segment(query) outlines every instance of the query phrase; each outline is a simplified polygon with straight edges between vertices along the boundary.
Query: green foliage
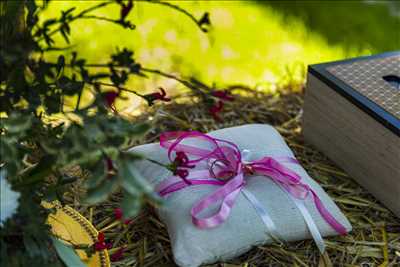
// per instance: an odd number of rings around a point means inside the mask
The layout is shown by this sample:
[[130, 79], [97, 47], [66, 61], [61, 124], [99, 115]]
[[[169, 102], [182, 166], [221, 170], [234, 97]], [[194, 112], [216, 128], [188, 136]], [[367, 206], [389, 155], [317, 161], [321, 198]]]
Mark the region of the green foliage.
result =
[[19, 190], [21, 194], [19, 201], [18, 213], [11, 219], [7, 220], [3, 227], [0, 228], [1, 256], [1, 267], [24, 266], [63, 266], [57, 257], [54, 250], [51, 246], [51, 241], [49, 237], [49, 226], [45, 224], [48, 214], [52, 211], [43, 209], [40, 205], [41, 198], [40, 198], [43, 188], [37, 185], [24, 187]]
[[[42, 6], [38, 6], [36, 1], [1, 1], [0, 62], [0, 149], [1, 155], [0, 166], [7, 171], [7, 180], [11, 183], [13, 190], [20, 192], [19, 207], [16, 215], [6, 221], [0, 231], [2, 262], [5, 266], [49, 266], [62, 266], [61, 260], [53, 255], [56, 250], [66, 266], [77, 266], [78, 257], [71, 248], [50, 237], [49, 227], [45, 222], [50, 211], [40, 206], [43, 200], [58, 200], [63, 202], [64, 193], [72, 182], [79, 178], [66, 175], [64, 170], [73, 166], [78, 166], [89, 174], [84, 183], [87, 193], [83, 200], [88, 204], [94, 204], [106, 200], [109, 194], [121, 188], [124, 194], [121, 206], [126, 218], [136, 215], [145, 199], [155, 202], [160, 202], [151, 187], [131, 163], [141, 156], [123, 153], [129, 142], [144, 135], [151, 126], [145, 122], [132, 121], [121, 115], [115, 109], [114, 102], [124, 90], [147, 100], [150, 105], [157, 101], [168, 101], [164, 94], [158, 93], [143, 95], [124, 87], [131, 75], [140, 78], [146, 77], [144, 71], [168, 75], [156, 70], [144, 68], [135, 60], [133, 51], [123, 48], [110, 55], [107, 63], [102, 65], [90, 64], [75, 52], [68, 59], [63, 55], [66, 48], [55, 47], [54, 36], [61, 36], [69, 46], [71, 31], [70, 23], [76, 20], [91, 19], [109, 22], [128, 30], [132, 30], [137, 27], [126, 18], [133, 7], [133, 1], [100, 1], [77, 13], [74, 7], [63, 11], [60, 16], [46, 19], [39, 24], [41, 14], [46, 8], [49, 1], [44, 1]], [[189, 13], [174, 5], [152, 0], [151, 3], [163, 5], [174, 9], [188, 16], [202, 31], [206, 31], [210, 23], [207, 13], [198, 20]], [[117, 6], [120, 11], [118, 19], [93, 15], [93, 11], [105, 8], [111, 6]], [[91, 92], [92, 101], [84, 106], [80, 105], [82, 95], [85, 90]], [[65, 118], [64, 122], [50, 123], [48, 119], [58, 114]], [[67, 111], [65, 103], [69, 97], [76, 100], [73, 107]], [[56, 61], [49, 60], [46, 55], [51, 52], [57, 54]], [[91, 70], [99, 67], [104, 71]]]
[[[137, 1], [128, 19], [141, 22], [136, 31], [125, 31], [119, 27], [95, 21], [77, 21], [71, 24], [72, 31], [71, 40], [74, 44], [74, 49], [85, 56], [89, 61], [106, 62], [115, 42], [135, 51], [135, 56], [143, 65], [186, 76], [195, 76], [208, 84], [242, 84], [265, 91], [276, 91], [288, 85], [303, 85], [306, 77], [306, 65], [389, 51], [400, 47], [400, 36], [397, 30], [400, 24], [400, 17], [391, 14], [389, 7], [394, 1], [271, 1], [258, 1], [238, 0], [234, 1], [167, 1], [176, 4], [200, 18], [202, 14], [199, 10], [206, 10], [214, 26], [205, 35], [190, 23], [182, 23], [186, 17], [162, 6], [150, 4], [146, 1]], [[169, 91], [173, 90], [180, 91], [186, 89], [174, 83], [165, 84], [165, 79], [130, 79], [127, 84], [131, 87], [140, 88], [141, 93], [155, 84], [163, 86]], [[73, 7], [78, 11], [91, 5], [92, 1], [55, 1], [50, 4], [44, 16], [49, 18], [61, 10]], [[131, 110], [128, 105], [136, 100], [118, 101], [117, 106]], [[117, 10], [110, 7], [97, 14], [113, 16]], [[54, 39], [60, 46], [64, 41], [56, 36]], [[65, 55], [67, 58], [70, 52], [66, 51]]]
[[63, 261], [67, 267], [85, 267], [86, 265], [82, 263], [82, 262], [75, 252], [74, 252], [73, 248], [67, 245], [55, 238], [51, 238], [54, 246], [57, 251], [58, 254]]
[[275, 10], [283, 12], [290, 18], [301, 18], [307, 28], [320, 34], [325, 37], [329, 44], [334, 45], [342, 45], [346, 47], [356, 46], [367, 47], [375, 53], [397, 50], [400, 45], [400, 35], [397, 30], [400, 24], [400, 2], [392, 1], [372, 1], [354, 0], [352, 1], [340, 1], [336, 3], [329, 1], [259, 1], [261, 5], [273, 7]]

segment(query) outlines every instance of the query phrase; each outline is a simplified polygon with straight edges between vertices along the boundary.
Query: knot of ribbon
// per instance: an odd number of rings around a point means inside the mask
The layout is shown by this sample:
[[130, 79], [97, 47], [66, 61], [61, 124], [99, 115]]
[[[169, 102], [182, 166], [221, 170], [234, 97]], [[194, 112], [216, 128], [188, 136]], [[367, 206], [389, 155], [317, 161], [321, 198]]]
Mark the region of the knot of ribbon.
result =
[[[319, 197], [311, 187], [301, 181], [301, 176], [281, 163], [299, 164], [296, 159], [284, 156], [280, 157], [265, 156], [257, 160], [249, 161], [245, 159], [247, 151], [242, 151], [232, 142], [212, 137], [197, 131], [184, 131], [182, 132], [165, 132], [160, 135], [160, 145], [167, 150], [168, 157], [172, 162], [174, 154], [183, 152], [188, 156], [187, 165], [203, 164], [204, 168], [197, 168], [189, 172], [188, 176], [183, 179], [177, 176], [171, 176], [164, 180], [157, 186], [156, 191], [163, 197], [189, 186], [202, 185], [215, 185], [217, 189], [194, 204], [191, 209], [191, 215], [193, 224], [202, 229], [217, 227], [227, 220], [237, 197], [241, 191], [248, 200], [249, 200], [266, 226], [269, 235], [276, 240], [282, 240], [271, 217], [266, 210], [252, 193], [245, 188], [247, 176], [256, 175], [271, 179], [287, 193], [299, 210], [303, 217], [312, 236], [321, 252], [325, 251], [325, 245], [316, 225], [304, 204], [306, 198], [311, 197], [317, 209], [326, 222], [339, 234], [346, 234], [346, 228], [339, 223], [323, 204]], [[200, 213], [209, 207], [219, 203], [219, 207], [215, 213], [206, 217], [201, 217]]]

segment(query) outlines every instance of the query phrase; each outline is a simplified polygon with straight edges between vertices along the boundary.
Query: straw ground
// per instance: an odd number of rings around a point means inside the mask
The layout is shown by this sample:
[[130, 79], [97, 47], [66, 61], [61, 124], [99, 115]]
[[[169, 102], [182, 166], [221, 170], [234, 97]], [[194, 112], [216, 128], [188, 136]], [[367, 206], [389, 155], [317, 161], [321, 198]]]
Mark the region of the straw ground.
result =
[[[341, 236], [326, 238], [327, 252], [333, 266], [400, 266], [400, 220], [396, 217], [350, 177], [316, 149], [303, 141], [301, 124], [303, 97], [302, 93], [265, 94], [244, 88], [236, 87], [233, 91], [236, 100], [226, 105], [222, 122], [217, 122], [212, 119], [204, 105], [197, 97], [186, 94], [176, 98], [172, 103], [164, 106], [148, 109], [136, 119], [151, 119], [154, 123], [154, 127], [144, 139], [132, 144], [156, 142], [160, 132], [171, 130], [181, 130], [194, 129], [206, 132], [221, 128], [251, 123], [267, 123], [275, 126], [295, 153], [300, 162], [313, 178], [324, 188], [350, 220], [353, 226], [352, 232], [346, 236]], [[82, 206], [80, 199], [82, 188], [77, 184], [67, 198], [67, 202], [85, 216], [114, 243], [111, 254], [120, 248], [125, 247], [123, 259], [112, 264], [116, 266], [174, 266], [166, 227], [159, 219], [150, 204], [146, 204], [140, 214], [128, 225], [115, 220], [113, 214], [113, 209], [119, 206], [120, 194], [113, 194], [107, 202], [94, 206]], [[244, 266], [318, 266], [320, 257], [313, 242], [309, 240], [282, 245], [268, 245], [255, 247], [247, 253], [226, 263], [219, 263], [210, 266], [240, 267]]]

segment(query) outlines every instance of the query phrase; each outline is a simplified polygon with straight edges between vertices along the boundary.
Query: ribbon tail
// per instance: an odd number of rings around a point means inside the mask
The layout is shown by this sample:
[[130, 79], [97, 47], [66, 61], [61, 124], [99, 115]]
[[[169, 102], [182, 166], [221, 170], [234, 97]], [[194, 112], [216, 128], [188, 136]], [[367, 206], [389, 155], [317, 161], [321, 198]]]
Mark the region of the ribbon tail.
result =
[[240, 187], [230, 193], [224, 198], [218, 211], [218, 212], [208, 217], [203, 218], [199, 218], [198, 215], [200, 212], [209, 206], [203, 202], [200, 202], [194, 206], [193, 206], [191, 211], [192, 219], [193, 224], [202, 229], [209, 228], [213, 228], [218, 226], [226, 221], [229, 216], [235, 200], [239, 193], [240, 193], [241, 187]]
[[299, 210], [302, 215], [311, 234], [321, 254], [323, 254], [325, 251], [326, 246], [324, 242], [323, 238], [320, 232], [311, 215], [304, 204], [303, 200], [300, 200], [294, 197], [289, 194], [290, 197], [293, 201]]
[[[243, 187], [243, 173], [241, 173], [224, 185], [209, 195], [202, 199], [193, 206], [191, 210], [192, 222], [197, 226], [202, 229], [207, 228], [212, 228], [217, 226], [223, 223], [227, 219], [234, 204], [236, 198], [240, 192]], [[216, 203], [222, 199], [222, 202], [218, 211], [212, 215], [208, 217], [204, 218], [199, 218], [198, 216], [200, 212]]]
[[273, 221], [271, 217], [267, 211], [263, 206], [251, 192], [244, 188], [242, 190], [243, 195], [248, 199], [248, 200], [252, 205], [262, 220], [265, 225], [267, 229], [267, 234], [276, 242], [281, 244], [283, 239], [279, 233], [274, 222]]
[[315, 204], [317, 208], [321, 215], [330, 226], [341, 235], [345, 235], [347, 232], [346, 228], [335, 219], [332, 215], [326, 208], [321, 201], [317, 195], [314, 191], [311, 191], [314, 201]]
[[304, 204], [304, 201], [299, 199], [295, 197], [284, 188], [283, 185], [275, 181], [274, 181], [289, 197], [294, 203], [300, 212], [309, 230], [311, 235], [319, 250], [322, 255], [325, 251], [326, 246], [324, 242], [323, 238], [320, 232], [311, 215]]

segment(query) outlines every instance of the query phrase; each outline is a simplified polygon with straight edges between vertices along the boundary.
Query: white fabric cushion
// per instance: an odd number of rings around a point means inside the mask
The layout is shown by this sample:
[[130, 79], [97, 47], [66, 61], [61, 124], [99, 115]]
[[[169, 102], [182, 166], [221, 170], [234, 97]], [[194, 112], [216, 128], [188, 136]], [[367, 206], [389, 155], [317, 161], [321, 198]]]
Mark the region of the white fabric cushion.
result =
[[[248, 251], [252, 246], [274, 242], [266, 232], [266, 227], [249, 201], [240, 193], [227, 221], [214, 229], [199, 229], [192, 223], [190, 212], [191, 208], [195, 202], [216, 190], [216, 186], [208, 185], [195, 185], [173, 193], [167, 197], [165, 203], [158, 211], [160, 218], [166, 223], [171, 241], [174, 257], [177, 264], [181, 266], [192, 267], [229, 259]], [[288, 241], [310, 239], [311, 237], [303, 217], [294, 203], [284, 191], [270, 179], [258, 176], [247, 177], [246, 189], [254, 194], [258, 200], [266, 209], [274, 222], [281, 237]], [[251, 124], [209, 132], [210, 136], [231, 141], [237, 144], [240, 149], [247, 149], [252, 151], [250, 161], [266, 156], [284, 156], [295, 157], [278, 132], [272, 126], [260, 124]], [[351, 228], [350, 223], [332, 200], [316, 182], [312, 180], [303, 168], [298, 164], [282, 163], [302, 177], [302, 182], [308, 184], [317, 194], [325, 206], [336, 219], [350, 232]], [[169, 171], [145, 160], [133, 163], [150, 183], [155, 186], [164, 179], [171, 175]], [[141, 153], [147, 157], [168, 164], [167, 151], [158, 144], [148, 144], [133, 148], [129, 151]], [[311, 198], [305, 199], [305, 205], [313, 218], [322, 236], [337, 235], [336, 231], [321, 217]]]

